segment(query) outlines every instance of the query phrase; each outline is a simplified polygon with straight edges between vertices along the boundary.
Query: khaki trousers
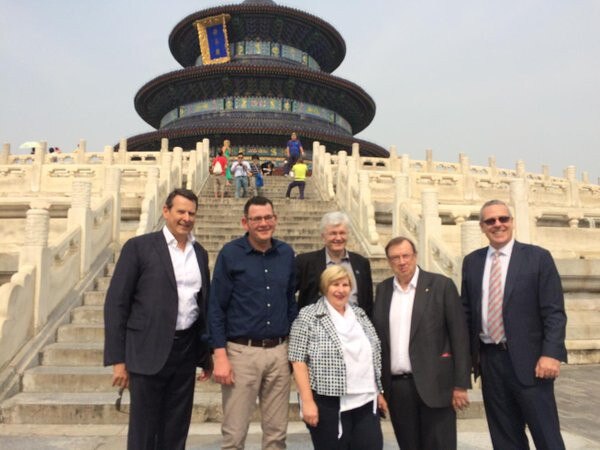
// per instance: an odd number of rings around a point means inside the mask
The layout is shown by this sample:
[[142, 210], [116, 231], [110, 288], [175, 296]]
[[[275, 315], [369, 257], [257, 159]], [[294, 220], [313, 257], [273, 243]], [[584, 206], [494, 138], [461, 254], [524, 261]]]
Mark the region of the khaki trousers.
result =
[[243, 450], [251, 418], [254, 413], [257, 397], [261, 414], [261, 425], [263, 433], [262, 442], [262, 450], [278, 450], [286, 448], [286, 438], [288, 419], [291, 373], [288, 358], [288, 346], [287, 342], [272, 348], [253, 347], [227, 342], [227, 353], [233, 372], [234, 384], [229, 386], [222, 385], [223, 422], [222, 427], [223, 443], [222, 450]]

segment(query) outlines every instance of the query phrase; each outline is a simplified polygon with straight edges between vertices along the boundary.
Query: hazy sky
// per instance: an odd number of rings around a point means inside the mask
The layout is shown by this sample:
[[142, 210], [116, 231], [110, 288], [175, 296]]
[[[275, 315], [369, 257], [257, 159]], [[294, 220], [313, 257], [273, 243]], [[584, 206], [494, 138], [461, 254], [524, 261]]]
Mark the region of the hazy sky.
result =
[[[347, 57], [334, 74], [364, 87], [378, 105], [374, 122], [359, 136], [422, 160], [428, 147], [432, 149], [434, 160], [457, 161], [460, 151], [469, 155], [472, 164], [486, 165], [489, 156], [495, 155], [500, 167], [514, 168], [518, 159], [524, 160], [527, 171], [540, 172], [542, 164], [549, 164], [552, 175], [561, 175], [567, 165], [577, 165], [578, 176], [586, 169], [594, 182], [600, 174], [600, 0], [317, 0], [282, 0], [278, 4], [307, 11], [331, 23], [346, 40]], [[159, 75], [180, 68], [170, 53], [167, 39], [174, 26], [186, 15], [208, 7], [235, 3], [218, 1], [158, 0], [0, 0], [0, 142], [10, 142], [13, 150], [26, 140], [43, 140], [66, 151], [73, 149], [80, 138], [87, 139], [89, 151], [99, 151], [125, 137], [152, 130], [136, 113], [132, 101], [139, 87]]]

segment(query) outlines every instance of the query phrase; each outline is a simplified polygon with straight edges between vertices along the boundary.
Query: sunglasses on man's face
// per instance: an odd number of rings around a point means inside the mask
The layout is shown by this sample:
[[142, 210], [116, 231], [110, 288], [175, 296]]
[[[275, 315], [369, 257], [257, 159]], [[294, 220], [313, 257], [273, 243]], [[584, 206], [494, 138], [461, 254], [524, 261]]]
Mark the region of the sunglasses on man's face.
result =
[[481, 221], [487, 226], [491, 226], [495, 225], [496, 221], [500, 222], [501, 224], [505, 224], [509, 222], [512, 218], [509, 216], [501, 216], [497, 217], [489, 218]]

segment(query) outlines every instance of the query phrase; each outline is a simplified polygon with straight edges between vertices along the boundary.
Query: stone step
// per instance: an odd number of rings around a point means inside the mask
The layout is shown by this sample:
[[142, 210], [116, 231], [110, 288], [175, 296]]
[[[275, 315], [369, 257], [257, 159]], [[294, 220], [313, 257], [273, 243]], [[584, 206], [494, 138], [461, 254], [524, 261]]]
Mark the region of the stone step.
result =
[[103, 325], [103, 306], [99, 305], [100, 306], [85, 306], [75, 307], [71, 312], [71, 324], [98, 324]]
[[108, 276], [104, 277], [101, 277], [95, 280], [95, 290], [100, 291], [105, 291], [107, 290], [110, 283], [110, 281], [112, 277]]
[[[14, 424], [126, 424], [129, 418], [128, 413], [130, 404], [128, 391], [124, 391], [121, 403], [121, 412], [117, 411], [115, 405], [118, 394], [116, 389], [111, 392], [96, 392], [80, 393], [66, 392], [44, 393], [21, 393], [7, 400], [0, 406], [3, 423]], [[219, 391], [209, 392], [197, 392], [194, 396], [194, 403], [192, 415], [192, 423], [217, 422], [222, 421], [221, 395]], [[461, 419], [483, 418], [483, 408], [480, 391], [469, 391], [470, 407], [457, 415]], [[300, 421], [297, 392], [292, 391], [290, 395], [289, 420], [293, 422]], [[255, 422], [260, 421], [260, 414], [258, 404], [250, 421]]]
[[103, 362], [103, 339], [95, 342], [61, 342], [50, 344], [41, 351], [40, 362], [43, 366], [76, 366], [80, 367], [87, 366], [102, 366]]
[[[70, 392], [74, 393], [97, 392], [114, 392], [115, 388], [111, 386], [112, 380], [112, 367], [77, 365], [79, 366], [68, 365], [70, 366], [51, 365], [53, 366], [38, 366], [26, 371], [23, 377], [22, 386], [23, 392]], [[220, 392], [220, 385], [209, 380], [208, 382], [196, 383], [195, 390], [198, 392]]]
[[[116, 411], [115, 402], [118, 396], [115, 388], [113, 392], [72, 393], [68, 392], [40, 393], [21, 393], [5, 401], [1, 406], [1, 415], [3, 423], [20, 424], [24, 423], [33, 424], [127, 424], [129, 417], [129, 392], [125, 391], [121, 402], [122, 412]], [[192, 422], [196, 423], [207, 422], [217, 422], [222, 419], [221, 398], [220, 392], [201, 392], [195, 394], [192, 416]], [[297, 395], [295, 392], [290, 394], [290, 400], [289, 417], [291, 421], [299, 420]], [[260, 415], [257, 407], [251, 421], [259, 421]]]
[[[592, 340], [596, 339], [600, 339], [600, 324], [594, 323], [580, 322], [573, 324], [568, 321], [566, 329], [566, 338], [571, 340], [576, 339]], [[570, 314], [567, 310], [567, 316]]]
[[106, 291], [95, 290], [95, 291], [84, 292], [84, 297], [83, 304], [86, 306], [99, 306], [104, 305], [105, 298], [106, 294]]
[[595, 311], [600, 311], [600, 294], [596, 293], [565, 293], [565, 304], [566, 308], [570, 311], [584, 311], [588, 312]]
[[565, 343], [568, 354], [568, 360], [569, 364], [600, 364], [600, 339], [570, 339], [567, 332], [568, 338]]
[[66, 324], [58, 328], [57, 335], [57, 343], [102, 343], [104, 340], [104, 325], [98, 324], [88, 324], [84, 325], [78, 324]]

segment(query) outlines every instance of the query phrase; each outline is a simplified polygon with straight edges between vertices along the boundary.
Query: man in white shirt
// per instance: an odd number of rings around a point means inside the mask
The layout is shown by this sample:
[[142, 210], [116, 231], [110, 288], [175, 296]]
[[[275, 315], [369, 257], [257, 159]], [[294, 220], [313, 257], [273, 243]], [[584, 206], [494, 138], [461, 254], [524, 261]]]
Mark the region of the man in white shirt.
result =
[[565, 449], [560, 430], [559, 418], [554, 393], [554, 380], [559, 376], [561, 361], [568, 361], [565, 344], [566, 316], [560, 276], [550, 252], [540, 247], [515, 241], [513, 235], [513, 218], [507, 204], [500, 200], [490, 200], [483, 205], [480, 212], [480, 227], [490, 244], [465, 256], [462, 269], [462, 301], [469, 325], [472, 360], [475, 377], [481, 375], [483, 399], [492, 442], [495, 449], [513, 449], [529, 448], [525, 425], [529, 429], [537, 449]]
[[235, 198], [246, 197], [248, 189], [248, 178], [251, 174], [251, 167], [247, 160], [245, 162], [243, 153], [238, 153], [237, 160], [233, 162], [231, 168], [231, 172], [234, 178], [235, 182]]
[[212, 369], [212, 361], [209, 346], [201, 341], [206, 331], [206, 309], [210, 280], [207, 251], [196, 242], [192, 234], [199, 200], [193, 192], [185, 189], [176, 189], [167, 197], [163, 210], [165, 225], [162, 230], [130, 239], [124, 245], [108, 290], [104, 310], [105, 332], [104, 364], [113, 366], [113, 386], [129, 388], [131, 401], [127, 450], [156, 448], [184, 450], [192, 412], [196, 367], [204, 369], [198, 380], [208, 380]]
[[451, 280], [445, 276], [424, 271], [417, 266], [417, 254], [415, 244], [405, 237], [395, 237], [386, 245], [386, 255], [394, 276], [383, 281], [377, 287], [372, 319], [382, 344], [382, 382], [396, 438], [401, 450], [456, 449], [456, 411], [468, 406], [467, 389], [471, 387], [468, 335], [465, 317], [456, 288]]

